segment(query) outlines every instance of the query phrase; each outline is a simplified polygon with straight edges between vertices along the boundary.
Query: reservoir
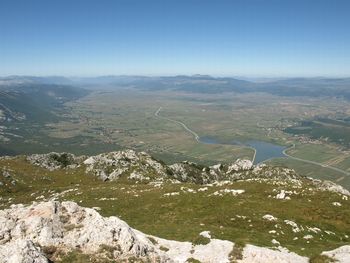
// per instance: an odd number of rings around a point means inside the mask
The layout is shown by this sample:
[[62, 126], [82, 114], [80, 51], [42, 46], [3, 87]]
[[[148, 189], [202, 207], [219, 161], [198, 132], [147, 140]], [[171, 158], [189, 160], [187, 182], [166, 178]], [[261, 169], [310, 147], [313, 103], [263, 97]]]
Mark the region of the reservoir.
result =
[[273, 158], [285, 157], [286, 156], [282, 153], [287, 147], [263, 141], [256, 140], [238, 141], [233, 141], [225, 143], [223, 143], [219, 142], [216, 138], [212, 137], [200, 137], [199, 140], [200, 142], [208, 144], [217, 144], [236, 145], [240, 145], [254, 148], [256, 150], [256, 154], [254, 162], [254, 164], [258, 164], [259, 163], [267, 160]]

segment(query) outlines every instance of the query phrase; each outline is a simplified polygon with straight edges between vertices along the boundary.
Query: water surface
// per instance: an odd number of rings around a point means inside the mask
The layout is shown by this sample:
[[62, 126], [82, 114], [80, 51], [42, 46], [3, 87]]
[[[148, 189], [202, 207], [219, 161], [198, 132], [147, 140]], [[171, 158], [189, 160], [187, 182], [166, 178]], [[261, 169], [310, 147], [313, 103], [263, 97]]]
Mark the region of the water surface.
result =
[[253, 148], [256, 150], [256, 154], [254, 162], [254, 165], [272, 158], [285, 157], [283, 153], [283, 151], [287, 148], [285, 147], [280, 145], [258, 140], [239, 141], [235, 140], [230, 142], [221, 142], [217, 139], [213, 137], [210, 137], [206, 136], [204, 137], [200, 137], [200, 142], [210, 144], [216, 144], [237, 145], [248, 146]]

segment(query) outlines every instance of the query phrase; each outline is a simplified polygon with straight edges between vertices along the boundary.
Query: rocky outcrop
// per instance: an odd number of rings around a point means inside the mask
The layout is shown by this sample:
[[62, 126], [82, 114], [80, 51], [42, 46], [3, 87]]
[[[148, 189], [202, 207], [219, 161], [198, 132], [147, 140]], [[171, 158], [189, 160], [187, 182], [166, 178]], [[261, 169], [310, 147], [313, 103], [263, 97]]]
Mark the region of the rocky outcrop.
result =
[[156, 160], [151, 157], [151, 156], [144, 152], [140, 152], [138, 153], [132, 150], [128, 150], [124, 151], [120, 151], [100, 154], [95, 156], [91, 156], [83, 162], [87, 167], [86, 171], [89, 173], [92, 173], [103, 180], [116, 180], [122, 176], [126, 175], [127, 176], [134, 180], [142, 180], [158, 178], [165, 178], [167, 175], [167, 166]]
[[168, 260], [162, 253], [155, 248], [145, 235], [136, 232], [132, 229], [123, 221], [116, 217], [103, 218], [99, 213], [92, 209], [79, 207], [75, 202], [58, 202], [50, 201], [29, 206], [15, 205], [9, 209], [0, 211], [0, 262], [45, 262], [46, 256], [43, 251], [45, 247], [56, 247], [61, 250], [67, 251], [78, 248], [82, 253], [91, 254], [95, 254], [101, 252], [101, 247], [108, 246], [113, 252], [114, 259], [120, 259], [132, 257], [145, 258], [157, 258], [164, 262]]
[[166, 179], [177, 180], [181, 182], [188, 182], [204, 184], [217, 181], [228, 180], [234, 181], [255, 178], [262, 178], [287, 180], [300, 178], [294, 170], [278, 167], [269, 167], [263, 164], [255, 167], [250, 160], [238, 159], [230, 164], [217, 164], [209, 167], [186, 161], [169, 165], [167, 165], [155, 159], [145, 152], [137, 152], [133, 150], [120, 151], [105, 153], [89, 157], [77, 157], [71, 154], [63, 153], [36, 154], [27, 157], [28, 161], [34, 164], [50, 170], [54, 170], [62, 168], [74, 168], [82, 164], [86, 165], [86, 173], [91, 173], [103, 180], [117, 180], [122, 177], [126, 177], [131, 180], [148, 181], [153, 179], [162, 180]]
[[341, 186], [330, 181], [324, 181], [316, 179], [310, 178], [309, 178], [314, 184], [317, 188], [324, 191], [328, 191], [336, 193], [347, 196], [350, 196], [350, 192]]
[[242, 171], [246, 171], [249, 170], [253, 168], [253, 164], [252, 161], [244, 159], [237, 159], [233, 164], [229, 165], [227, 169], [227, 173]]
[[301, 185], [301, 180], [306, 180], [313, 184], [320, 190], [333, 192], [347, 196], [350, 196], [350, 192], [339, 185], [331, 182], [318, 180], [301, 176], [292, 169], [281, 167], [269, 166], [262, 164], [254, 166], [250, 160], [238, 159], [232, 163], [207, 166], [199, 165], [195, 163], [186, 161], [169, 165], [167, 165], [144, 152], [137, 152], [133, 150], [126, 150], [100, 154], [98, 155], [89, 157], [83, 156], [78, 157], [69, 153], [34, 154], [27, 157], [27, 161], [33, 164], [47, 169], [52, 171], [59, 169], [73, 169], [84, 165], [87, 174], [92, 174], [105, 181], [123, 178], [130, 180], [147, 182], [168, 180], [178, 182], [187, 182], [199, 184], [208, 184], [220, 181], [255, 180], [277, 180], [281, 182], [290, 182]]
[[[141, 262], [173, 262], [184, 263], [190, 260], [198, 260], [203, 263], [228, 262], [234, 261], [244, 263], [277, 263], [281, 262], [292, 263], [298, 262], [303, 263], [308, 262], [308, 258], [295, 254], [280, 246], [274, 249], [247, 245], [237, 250], [234, 243], [230, 241], [211, 238], [209, 231], [204, 231], [199, 234], [208, 239], [208, 243], [195, 245], [190, 242], [183, 242], [167, 240], [153, 236], [149, 236], [137, 230], [131, 228], [123, 221], [116, 217], [102, 217], [99, 213], [92, 209], [80, 207], [75, 202], [59, 202], [51, 201], [49, 202], [35, 203], [29, 206], [13, 205], [10, 209], [0, 210], [0, 263], [46, 263], [55, 261], [58, 252], [67, 252], [73, 250], [78, 250], [84, 254], [92, 255], [98, 259], [106, 259], [106, 249], [109, 255], [107, 259], [119, 262], [124, 262], [131, 258], [136, 258]], [[322, 254], [341, 262], [348, 262], [350, 255], [350, 246], [344, 246], [332, 251], [327, 251]], [[232, 258], [237, 254], [240, 258]]]
[[39, 248], [34, 245], [32, 241], [23, 239], [19, 239], [12, 242], [8, 242], [3, 245], [0, 245], [0, 262], [9, 263], [11, 262], [16, 263], [48, 263], [50, 262], [46, 256], [41, 252]]
[[52, 153], [42, 154], [36, 154], [30, 155], [26, 158], [31, 164], [36, 165], [42, 167], [51, 171], [64, 168], [75, 168], [81, 163], [84, 158], [85, 160], [84, 156], [78, 157], [70, 153], [62, 153], [50, 152]]

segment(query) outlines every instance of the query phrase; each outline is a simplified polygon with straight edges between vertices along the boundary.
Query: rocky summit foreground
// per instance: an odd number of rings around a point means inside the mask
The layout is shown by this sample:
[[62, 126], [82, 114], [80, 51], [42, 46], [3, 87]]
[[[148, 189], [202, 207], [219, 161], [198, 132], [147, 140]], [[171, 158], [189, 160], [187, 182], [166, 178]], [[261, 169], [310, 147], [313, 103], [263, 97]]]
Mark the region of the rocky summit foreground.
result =
[[77, 156], [67, 153], [56, 153], [0, 158], [0, 262], [31, 262], [208, 262], [327, 262], [334, 259], [340, 262], [350, 262], [349, 191], [334, 183], [305, 177], [290, 169], [263, 165], [254, 166], [249, 160], [236, 160], [231, 163], [205, 166], [189, 162], [184, 162], [167, 165], [145, 153], [128, 150], [91, 156]]
[[[142, 262], [192, 262], [190, 260], [198, 260], [202, 262], [229, 262], [234, 259], [235, 253], [241, 253], [241, 258], [236, 262], [308, 262], [308, 258], [300, 256], [281, 247], [275, 250], [251, 245], [247, 245], [243, 248], [237, 248], [234, 243], [226, 240], [212, 239], [209, 232], [199, 233], [202, 237], [210, 239], [206, 245], [195, 245], [189, 242], [180, 242], [162, 239], [154, 236], [149, 236], [129, 227], [125, 222], [116, 217], [103, 217], [93, 209], [81, 207], [73, 202], [58, 202], [52, 201], [33, 204], [29, 206], [15, 205], [8, 209], [0, 211], [0, 262], [46, 263], [52, 260], [58, 260], [66, 253], [72, 251], [81, 255], [86, 255], [105, 262], [116, 260], [125, 261], [132, 260]], [[324, 252], [325, 255], [345, 263], [350, 259], [350, 246], [344, 246], [332, 251]]]

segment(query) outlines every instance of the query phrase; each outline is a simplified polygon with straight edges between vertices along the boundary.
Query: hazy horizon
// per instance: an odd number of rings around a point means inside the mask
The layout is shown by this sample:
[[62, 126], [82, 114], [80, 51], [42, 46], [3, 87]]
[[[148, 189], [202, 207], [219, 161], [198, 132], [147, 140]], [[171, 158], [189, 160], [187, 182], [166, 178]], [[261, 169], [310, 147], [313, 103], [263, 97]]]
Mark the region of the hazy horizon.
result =
[[90, 78], [118, 77], [144, 77], [155, 78], [160, 77], [158, 78], [165, 77], [179, 77], [183, 76], [187, 77], [206, 76], [214, 78], [230, 78], [235, 79], [252, 81], [257, 80], [272, 80], [295, 79], [346, 79], [350, 78], [350, 75], [337, 76], [333, 75], [307, 76], [298, 75], [292, 76], [273, 76], [263, 75], [247, 76], [225, 75], [201, 74], [141, 74], [113, 74], [93, 75], [95, 74], [89, 75], [39, 75], [17, 74], [13, 74], [9, 75], [0, 75], [0, 78], [4, 79], [5, 78], [13, 78], [17, 77], [22, 78], [28, 77], [41, 78], [65, 78], [69, 79]]

